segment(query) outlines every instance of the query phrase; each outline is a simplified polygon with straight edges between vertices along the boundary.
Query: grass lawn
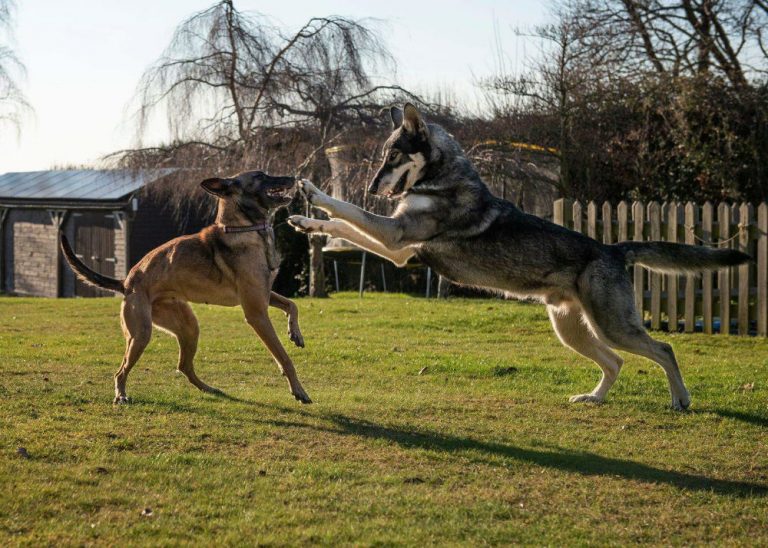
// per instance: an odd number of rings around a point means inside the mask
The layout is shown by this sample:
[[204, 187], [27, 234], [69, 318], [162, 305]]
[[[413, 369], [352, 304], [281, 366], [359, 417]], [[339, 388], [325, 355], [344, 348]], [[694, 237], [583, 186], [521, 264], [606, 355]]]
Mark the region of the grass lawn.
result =
[[[543, 307], [496, 300], [427, 300], [399, 295], [343, 295], [324, 300], [298, 299], [306, 349], [288, 348], [314, 404], [304, 407], [294, 401], [270, 357], [243, 320], [241, 310], [196, 305], [202, 330], [196, 370], [204, 381], [225, 391], [229, 398], [201, 394], [176, 372], [176, 342], [159, 331], [128, 380], [129, 406], [113, 406], [112, 376], [123, 354], [118, 298], [63, 300], [0, 298], [0, 545], [31, 544], [271, 544], [622, 544], [631, 543], [768, 545], [768, 339], [658, 334], [674, 346], [694, 402], [689, 413], [672, 412], [662, 369], [631, 355], [604, 405], [568, 404], [568, 395], [590, 391], [599, 379], [598, 367], [561, 346], [550, 329]], [[284, 317], [277, 311], [272, 315], [287, 346]]]

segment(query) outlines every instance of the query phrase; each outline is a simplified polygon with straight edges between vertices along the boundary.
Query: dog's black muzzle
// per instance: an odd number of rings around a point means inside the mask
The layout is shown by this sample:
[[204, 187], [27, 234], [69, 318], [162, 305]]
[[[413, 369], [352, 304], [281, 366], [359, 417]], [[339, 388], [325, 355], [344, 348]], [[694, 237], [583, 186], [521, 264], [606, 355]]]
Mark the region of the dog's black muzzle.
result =
[[381, 169], [374, 177], [367, 190], [368, 194], [373, 195], [377, 194], [380, 181], [381, 177]]

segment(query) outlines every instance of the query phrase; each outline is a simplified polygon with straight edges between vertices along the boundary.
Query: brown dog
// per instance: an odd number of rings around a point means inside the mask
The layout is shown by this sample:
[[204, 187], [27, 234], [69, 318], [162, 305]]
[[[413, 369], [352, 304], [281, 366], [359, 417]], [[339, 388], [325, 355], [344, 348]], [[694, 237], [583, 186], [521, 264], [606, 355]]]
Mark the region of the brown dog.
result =
[[125, 389], [127, 376], [150, 341], [153, 324], [175, 336], [180, 348], [178, 368], [194, 386], [205, 392], [220, 392], [201, 381], [194, 372], [193, 360], [197, 347], [199, 331], [197, 320], [188, 302], [192, 302], [242, 307], [247, 321], [264, 343], [287, 378], [292, 395], [302, 403], [312, 403], [298, 379], [292, 362], [278, 338], [268, 316], [268, 306], [276, 307], [287, 313], [289, 337], [299, 348], [304, 346], [298, 323], [298, 310], [293, 302], [270, 290], [279, 264], [274, 244], [274, 236], [268, 219], [270, 211], [288, 204], [292, 199], [295, 183], [294, 177], [273, 177], [260, 172], [245, 172], [231, 178], [211, 178], [200, 183], [205, 190], [219, 199], [216, 223], [195, 234], [176, 238], [153, 250], [134, 266], [123, 282], [92, 271], [76, 257], [65, 236], [61, 235], [61, 246], [66, 259], [78, 277], [87, 283], [125, 295], [121, 310], [121, 323], [126, 342], [124, 358], [115, 376], [115, 403], [129, 402]]

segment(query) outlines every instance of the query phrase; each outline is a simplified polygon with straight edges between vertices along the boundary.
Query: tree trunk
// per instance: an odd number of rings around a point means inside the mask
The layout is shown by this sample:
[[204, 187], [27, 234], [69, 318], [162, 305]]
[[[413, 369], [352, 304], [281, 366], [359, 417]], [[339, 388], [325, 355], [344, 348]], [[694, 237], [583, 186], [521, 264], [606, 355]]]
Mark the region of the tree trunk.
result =
[[323, 298], [328, 296], [326, 289], [326, 280], [322, 250], [325, 244], [325, 236], [314, 235], [309, 237], [310, 243], [309, 251], [310, 255], [310, 269], [309, 292], [309, 296]]
[[[324, 298], [328, 296], [326, 289], [326, 280], [322, 250], [326, 243], [327, 237], [323, 235], [310, 235], [309, 241], [310, 276], [309, 281], [309, 296], [312, 297]], [[326, 214], [320, 210], [312, 208], [308, 204], [307, 209], [307, 216], [315, 218], [324, 219], [328, 218]], [[321, 175], [316, 164], [311, 173], [311, 179], [319, 182], [321, 179]]]

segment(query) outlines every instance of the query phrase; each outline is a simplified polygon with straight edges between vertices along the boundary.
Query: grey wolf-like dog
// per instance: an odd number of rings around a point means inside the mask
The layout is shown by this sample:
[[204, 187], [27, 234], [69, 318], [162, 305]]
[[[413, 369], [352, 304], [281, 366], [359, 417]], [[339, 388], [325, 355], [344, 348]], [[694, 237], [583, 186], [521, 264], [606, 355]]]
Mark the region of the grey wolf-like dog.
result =
[[369, 192], [398, 200], [398, 205], [392, 217], [379, 216], [326, 195], [307, 180], [300, 183], [311, 205], [328, 213], [330, 221], [292, 215], [288, 222], [304, 233], [320, 233], [347, 240], [402, 267], [413, 256], [443, 276], [459, 284], [500, 291], [509, 296], [538, 299], [545, 304], [554, 330], [562, 343], [598, 364], [602, 371], [602, 378], [592, 392], [571, 396], [571, 402], [602, 402], [617, 378], [624, 361], [614, 350], [631, 352], [657, 362], [667, 375], [674, 410], [684, 410], [691, 402], [671, 346], [649, 337], [635, 308], [632, 284], [626, 268], [635, 263], [660, 272], [689, 272], [716, 269], [744, 263], [751, 257], [738, 251], [659, 242], [624, 242], [608, 246], [581, 234], [523, 212], [509, 202], [492, 195], [455, 139], [437, 124], [427, 124], [417, 109], [408, 103], [403, 110], [390, 108], [393, 131], [383, 147], [383, 163], [370, 184]]
[[246, 320], [265, 344], [288, 382], [292, 395], [302, 403], [312, 403], [297, 377], [293, 363], [276, 335], [268, 314], [268, 305], [278, 308], [287, 314], [289, 337], [299, 347], [305, 346], [298, 324], [298, 310], [294, 303], [271, 290], [279, 264], [269, 217], [271, 212], [288, 204], [293, 198], [296, 180], [292, 177], [275, 177], [259, 172], [245, 172], [230, 178], [211, 177], [201, 183], [202, 188], [217, 198], [216, 223], [196, 234], [178, 237], [151, 251], [133, 267], [124, 281], [113, 279], [91, 270], [76, 256], [65, 236], [61, 236], [61, 246], [66, 259], [79, 279], [91, 285], [124, 294], [121, 310], [121, 324], [126, 343], [124, 358], [115, 376], [115, 403], [127, 403], [126, 383], [129, 372], [139, 359], [150, 340], [153, 324], [176, 337], [179, 347], [178, 368], [194, 386], [205, 392], [220, 393], [199, 379], [194, 370], [193, 361], [197, 348], [199, 333], [198, 322], [188, 302], [242, 307]]

